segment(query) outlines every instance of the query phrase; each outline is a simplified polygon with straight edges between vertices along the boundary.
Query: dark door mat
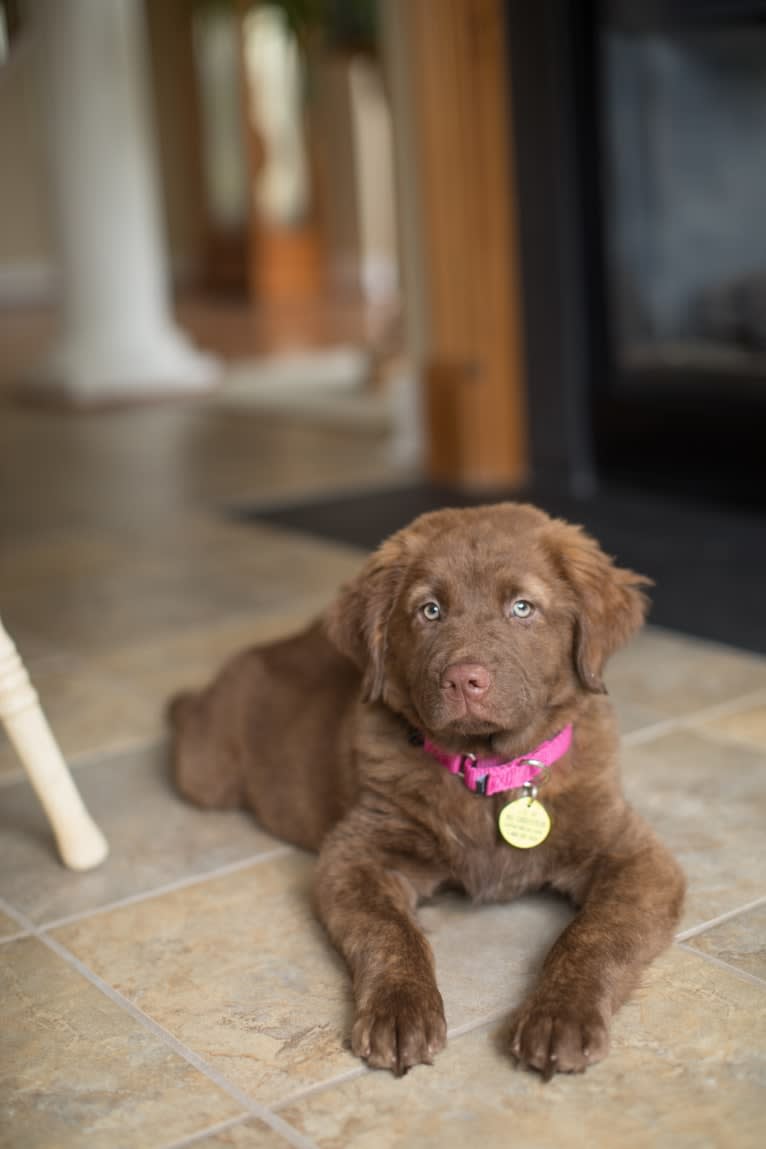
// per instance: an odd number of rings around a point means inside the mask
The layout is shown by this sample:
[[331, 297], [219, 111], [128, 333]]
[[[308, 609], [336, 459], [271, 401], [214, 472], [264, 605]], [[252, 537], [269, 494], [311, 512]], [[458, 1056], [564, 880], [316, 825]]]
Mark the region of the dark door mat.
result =
[[666, 498], [632, 489], [608, 489], [586, 498], [545, 490], [497, 491], [473, 495], [430, 484], [422, 483], [270, 510], [235, 508], [233, 514], [239, 520], [269, 523], [334, 541], [370, 549], [421, 513], [447, 506], [466, 507], [505, 499], [534, 502], [548, 512], [585, 526], [619, 562], [654, 578], [652, 623], [766, 655], [766, 517], [723, 507]]

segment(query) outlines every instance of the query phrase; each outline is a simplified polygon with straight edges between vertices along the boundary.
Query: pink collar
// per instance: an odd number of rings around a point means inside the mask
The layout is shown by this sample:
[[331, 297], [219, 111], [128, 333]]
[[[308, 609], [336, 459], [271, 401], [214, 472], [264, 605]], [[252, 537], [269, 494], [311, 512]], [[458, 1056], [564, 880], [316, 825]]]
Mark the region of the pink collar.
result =
[[471, 791], [488, 796], [519, 788], [539, 775], [541, 771], [563, 757], [571, 746], [573, 729], [570, 723], [551, 739], [540, 744], [527, 755], [505, 762], [495, 758], [476, 758], [473, 754], [451, 755], [425, 738], [423, 745], [424, 750], [453, 774], [461, 776], [465, 784]]

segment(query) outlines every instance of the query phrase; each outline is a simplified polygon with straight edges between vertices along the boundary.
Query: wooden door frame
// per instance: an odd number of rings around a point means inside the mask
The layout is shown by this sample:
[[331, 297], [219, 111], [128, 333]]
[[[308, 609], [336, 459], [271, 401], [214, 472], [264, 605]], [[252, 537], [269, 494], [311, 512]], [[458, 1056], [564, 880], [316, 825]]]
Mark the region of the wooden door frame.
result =
[[417, 193], [421, 234], [421, 275], [425, 320], [423, 367], [428, 469], [433, 480], [475, 487], [521, 482], [526, 474], [528, 437], [515, 182], [511, 149], [510, 110], [504, 0], [407, 0], [403, 22], [408, 41], [414, 121], [418, 152]]

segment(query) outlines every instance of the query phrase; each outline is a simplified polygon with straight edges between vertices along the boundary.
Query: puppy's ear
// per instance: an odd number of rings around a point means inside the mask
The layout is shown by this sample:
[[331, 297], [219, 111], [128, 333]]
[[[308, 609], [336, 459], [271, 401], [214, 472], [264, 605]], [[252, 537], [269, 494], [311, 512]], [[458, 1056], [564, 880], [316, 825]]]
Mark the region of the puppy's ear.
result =
[[326, 612], [324, 619], [326, 632], [337, 648], [363, 672], [362, 695], [364, 701], [375, 701], [381, 697], [385, 679], [385, 662], [388, 624], [401, 586], [406, 568], [406, 554], [401, 541], [395, 536], [389, 540], [369, 559], [355, 579], [343, 588]]
[[556, 523], [555, 542], [563, 572], [576, 594], [576, 612], [574, 659], [578, 676], [585, 687], [594, 693], [607, 693], [601, 676], [608, 658], [628, 640], [642, 625], [650, 602], [641, 589], [652, 585], [652, 580], [630, 570], [617, 567], [592, 539], [579, 528], [568, 524]]

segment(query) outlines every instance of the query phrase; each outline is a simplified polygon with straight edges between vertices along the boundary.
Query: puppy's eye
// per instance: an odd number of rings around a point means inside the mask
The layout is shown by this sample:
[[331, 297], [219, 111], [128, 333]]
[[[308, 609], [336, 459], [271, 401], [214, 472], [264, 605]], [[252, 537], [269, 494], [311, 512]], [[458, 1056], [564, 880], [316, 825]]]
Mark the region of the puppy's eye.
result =
[[518, 618], [523, 619], [529, 618], [534, 611], [534, 606], [526, 600], [518, 600], [512, 604], [511, 614]]
[[420, 613], [426, 620], [430, 622], [438, 620], [441, 616], [441, 609], [438, 603], [434, 601], [429, 601], [420, 608]]

